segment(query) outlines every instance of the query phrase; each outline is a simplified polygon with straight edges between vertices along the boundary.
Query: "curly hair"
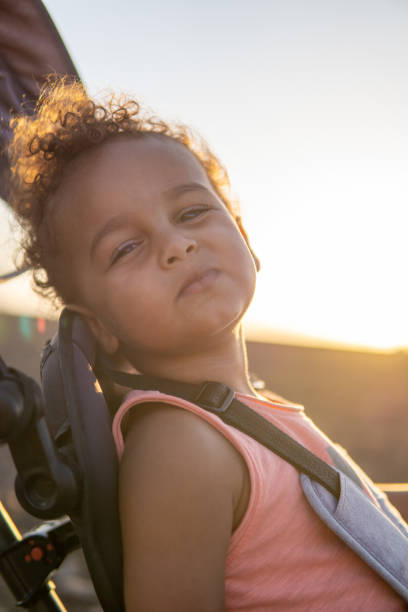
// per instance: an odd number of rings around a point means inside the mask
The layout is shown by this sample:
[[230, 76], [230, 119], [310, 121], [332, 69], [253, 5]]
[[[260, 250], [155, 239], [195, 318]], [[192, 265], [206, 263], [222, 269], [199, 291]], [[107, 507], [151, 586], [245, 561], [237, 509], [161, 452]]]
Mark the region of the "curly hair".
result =
[[31, 268], [33, 272], [34, 289], [44, 297], [48, 297], [55, 306], [71, 300], [73, 291], [66, 274], [58, 268], [57, 248], [49, 220], [48, 203], [60, 184], [67, 165], [85, 150], [98, 146], [119, 135], [128, 135], [134, 137], [153, 134], [174, 140], [185, 146], [200, 162], [215, 190], [233, 216], [238, 216], [231, 199], [229, 178], [225, 169], [202, 138], [184, 125], [167, 123], [141, 108], [138, 102], [127, 97], [110, 95], [106, 102], [100, 103], [89, 97], [81, 83], [64, 78], [57, 79], [50, 77], [39, 98], [34, 115], [14, 117], [11, 122], [13, 137], [8, 148], [11, 171], [10, 192], [9, 198], [23, 231], [18, 265]]

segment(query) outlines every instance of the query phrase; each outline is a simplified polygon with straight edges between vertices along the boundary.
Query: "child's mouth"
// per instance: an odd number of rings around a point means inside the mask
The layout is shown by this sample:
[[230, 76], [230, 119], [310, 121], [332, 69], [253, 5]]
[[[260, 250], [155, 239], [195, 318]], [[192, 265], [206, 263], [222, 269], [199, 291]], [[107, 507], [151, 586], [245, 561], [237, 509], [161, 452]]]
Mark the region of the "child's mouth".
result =
[[185, 284], [181, 290], [178, 297], [182, 297], [198, 293], [210, 287], [215, 281], [219, 275], [219, 271], [215, 269], [210, 269], [200, 273], [196, 274], [193, 278], [190, 278]]

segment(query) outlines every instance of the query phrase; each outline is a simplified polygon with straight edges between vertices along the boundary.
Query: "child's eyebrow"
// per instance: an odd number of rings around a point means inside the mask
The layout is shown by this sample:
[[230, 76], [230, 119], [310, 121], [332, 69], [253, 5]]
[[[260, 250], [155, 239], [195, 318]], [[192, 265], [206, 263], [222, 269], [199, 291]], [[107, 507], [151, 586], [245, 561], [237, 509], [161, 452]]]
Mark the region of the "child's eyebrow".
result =
[[201, 183], [193, 182], [188, 183], [177, 185], [164, 191], [165, 195], [171, 198], [174, 198], [191, 191], [202, 191], [210, 194], [210, 189]]
[[93, 238], [90, 249], [90, 257], [93, 258], [96, 249], [98, 245], [106, 235], [124, 226], [128, 225], [129, 222], [128, 215], [119, 214], [109, 219], [98, 231]]

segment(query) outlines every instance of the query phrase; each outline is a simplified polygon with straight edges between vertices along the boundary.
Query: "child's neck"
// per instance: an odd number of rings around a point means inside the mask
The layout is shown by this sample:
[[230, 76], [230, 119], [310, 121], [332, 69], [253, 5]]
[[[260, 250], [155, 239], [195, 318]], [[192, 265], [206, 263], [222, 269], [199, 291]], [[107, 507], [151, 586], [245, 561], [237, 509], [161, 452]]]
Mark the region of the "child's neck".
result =
[[239, 329], [236, 334], [227, 341], [209, 349], [202, 348], [193, 354], [183, 355], [173, 355], [171, 359], [156, 357], [150, 363], [144, 359], [144, 366], [143, 371], [152, 375], [186, 382], [199, 383], [205, 381], [215, 381], [222, 382], [238, 392], [255, 396], [257, 395], [250, 383], [247, 370], [247, 360], [245, 344], [241, 331]]

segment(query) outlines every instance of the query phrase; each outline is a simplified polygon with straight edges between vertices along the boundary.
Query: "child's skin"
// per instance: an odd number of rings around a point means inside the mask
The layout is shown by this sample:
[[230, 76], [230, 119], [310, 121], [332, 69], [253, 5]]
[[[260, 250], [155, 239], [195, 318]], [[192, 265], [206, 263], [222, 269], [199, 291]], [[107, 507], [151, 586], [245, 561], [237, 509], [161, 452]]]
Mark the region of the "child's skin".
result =
[[[242, 226], [236, 222], [212, 186], [202, 166], [184, 146], [165, 137], [150, 135], [141, 138], [117, 137], [97, 148], [86, 152], [71, 162], [54, 197], [52, 219], [60, 251], [71, 277], [77, 299], [71, 306], [84, 314], [105, 352], [127, 358], [138, 370], [159, 376], [193, 382], [218, 380], [245, 394], [255, 394], [249, 382], [240, 322], [251, 301], [255, 289], [256, 263]], [[224, 567], [230, 536], [243, 518], [249, 499], [249, 477], [242, 457], [219, 432], [194, 414], [166, 405], [154, 404], [133, 416], [120, 469], [120, 515], [123, 534], [125, 609], [156, 612], [160, 610], [216, 612], [224, 610]]]

